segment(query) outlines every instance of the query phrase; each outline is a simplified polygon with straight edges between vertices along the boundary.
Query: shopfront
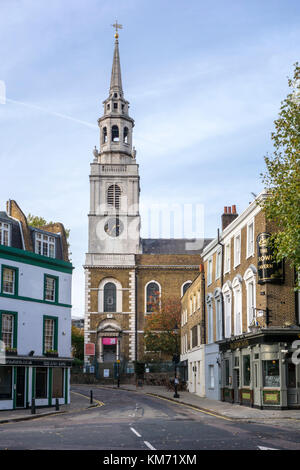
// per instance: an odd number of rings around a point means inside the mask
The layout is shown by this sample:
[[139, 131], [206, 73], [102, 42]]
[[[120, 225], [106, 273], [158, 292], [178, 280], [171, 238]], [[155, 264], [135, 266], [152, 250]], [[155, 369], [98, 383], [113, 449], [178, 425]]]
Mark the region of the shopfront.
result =
[[295, 359], [295, 343], [300, 337], [300, 328], [288, 330], [284, 329], [262, 329], [255, 333], [249, 333], [231, 340], [223, 340], [219, 342], [221, 361], [221, 400], [242, 405], [261, 408], [277, 408], [281, 409], [292, 408], [300, 408], [300, 366]]
[[17, 357], [13, 358], [6, 358], [5, 364], [0, 364], [0, 410], [6, 410], [30, 407], [34, 397], [36, 406], [54, 406], [57, 398], [60, 404], [70, 403], [69, 389], [71, 360], [66, 361], [57, 359], [49, 360], [42, 358], [31, 359], [27, 357]]

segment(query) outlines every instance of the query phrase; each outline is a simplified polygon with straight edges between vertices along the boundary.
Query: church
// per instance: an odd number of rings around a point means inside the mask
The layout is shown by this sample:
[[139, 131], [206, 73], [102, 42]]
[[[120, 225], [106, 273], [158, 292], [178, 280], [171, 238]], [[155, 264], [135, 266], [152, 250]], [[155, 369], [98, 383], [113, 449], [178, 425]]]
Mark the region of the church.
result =
[[172, 298], [180, 299], [187, 288], [196, 277], [202, 260], [201, 251], [211, 241], [202, 239], [200, 244], [193, 239], [166, 238], [162, 239], [157, 238], [149, 239], [141, 238], [141, 220], [139, 211], [140, 189], [139, 165], [136, 159], [136, 152], [133, 146], [133, 136], [134, 120], [129, 115], [129, 102], [125, 99], [122, 86], [118, 34], [116, 27], [112, 70], [108, 97], [103, 103], [103, 114], [98, 120], [100, 131], [100, 150], [94, 149], [90, 172], [90, 208], [88, 216], [88, 251], [86, 255], [84, 268], [85, 274], [85, 365], [95, 365], [102, 370], [119, 361], [130, 366], [134, 361], [143, 360], [146, 354], [143, 338], [145, 320], [151, 311], [151, 299], [159, 296], [162, 300]]

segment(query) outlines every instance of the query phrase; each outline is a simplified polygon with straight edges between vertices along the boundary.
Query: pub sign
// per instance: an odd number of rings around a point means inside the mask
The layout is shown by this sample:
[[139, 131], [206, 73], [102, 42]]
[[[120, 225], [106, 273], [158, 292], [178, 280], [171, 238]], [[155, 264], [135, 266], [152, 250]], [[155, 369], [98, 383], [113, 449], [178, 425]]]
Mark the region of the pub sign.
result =
[[273, 251], [270, 241], [271, 234], [263, 232], [259, 234], [257, 238], [257, 243], [258, 263], [257, 267], [258, 271], [258, 284], [271, 283], [282, 283], [284, 280], [284, 275], [283, 262], [276, 262]]

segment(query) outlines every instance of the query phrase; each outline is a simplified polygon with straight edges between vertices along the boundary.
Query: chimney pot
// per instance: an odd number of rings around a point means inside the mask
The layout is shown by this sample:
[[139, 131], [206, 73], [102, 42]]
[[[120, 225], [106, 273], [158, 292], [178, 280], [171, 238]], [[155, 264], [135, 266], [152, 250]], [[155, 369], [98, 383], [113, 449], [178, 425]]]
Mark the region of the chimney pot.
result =
[[232, 213], [235, 214], [236, 214], [236, 205], [233, 205], [232, 208]]
[[228, 213], [231, 214], [231, 207], [229, 205], [228, 209]]
[[224, 213], [227, 214], [227, 208], [228, 207], [224, 206]]

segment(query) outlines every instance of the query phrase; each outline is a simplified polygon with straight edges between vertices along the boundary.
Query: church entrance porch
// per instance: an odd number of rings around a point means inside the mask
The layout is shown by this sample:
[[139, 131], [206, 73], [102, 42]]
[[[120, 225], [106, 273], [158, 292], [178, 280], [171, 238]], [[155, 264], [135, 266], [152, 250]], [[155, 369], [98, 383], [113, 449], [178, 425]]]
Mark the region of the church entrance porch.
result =
[[100, 323], [97, 330], [97, 363], [114, 363], [121, 360], [121, 356], [120, 351], [122, 331], [120, 326], [117, 321], [113, 320], [105, 320]]
[[115, 362], [117, 359], [117, 350], [118, 338], [116, 337], [114, 338], [104, 337], [102, 338], [103, 350], [103, 362]]

